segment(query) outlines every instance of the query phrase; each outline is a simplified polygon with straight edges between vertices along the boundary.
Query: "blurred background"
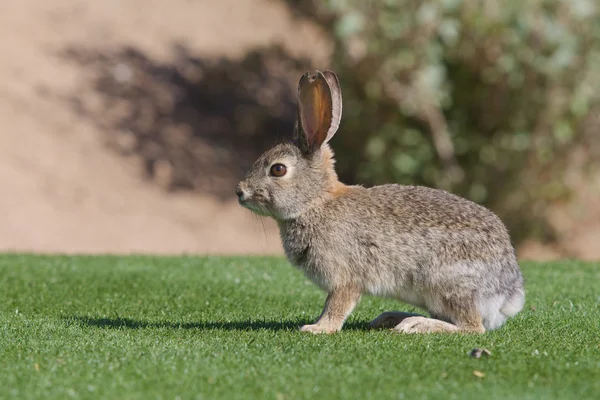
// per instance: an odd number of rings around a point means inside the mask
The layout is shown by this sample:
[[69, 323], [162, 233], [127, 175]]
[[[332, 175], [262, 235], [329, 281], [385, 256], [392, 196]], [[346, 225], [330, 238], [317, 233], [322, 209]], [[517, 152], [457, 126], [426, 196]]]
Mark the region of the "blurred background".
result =
[[344, 112], [339, 134], [332, 140], [342, 181], [370, 185], [392, 182], [421, 184], [447, 189], [492, 208], [508, 225], [522, 259], [600, 258], [600, 4], [594, 0], [493, 1], [479, 0], [169, 0], [3, 0], [0, 5], [0, 204], [0, 250], [63, 253], [143, 253], [281, 254], [278, 233], [271, 221], [254, 216], [237, 205], [234, 193], [237, 182], [261, 151], [290, 134], [295, 118], [295, 86], [303, 71], [332, 68], [340, 78], [344, 99]]

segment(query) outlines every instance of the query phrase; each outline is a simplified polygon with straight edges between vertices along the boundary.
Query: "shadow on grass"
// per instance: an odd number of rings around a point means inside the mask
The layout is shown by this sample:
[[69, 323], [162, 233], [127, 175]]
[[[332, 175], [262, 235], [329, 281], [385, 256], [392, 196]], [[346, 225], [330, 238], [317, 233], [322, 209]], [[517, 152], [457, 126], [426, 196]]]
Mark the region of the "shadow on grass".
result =
[[[273, 321], [249, 320], [222, 322], [217, 321], [201, 322], [173, 322], [167, 321], [151, 322], [126, 318], [98, 318], [74, 316], [67, 319], [83, 326], [87, 326], [108, 329], [148, 329], [157, 328], [180, 329], [214, 330], [233, 331], [251, 331], [260, 330], [283, 331], [294, 331], [303, 325], [312, 323], [312, 321], [306, 320]], [[370, 330], [368, 322], [349, 321], [344, 326], [343, 330]]]

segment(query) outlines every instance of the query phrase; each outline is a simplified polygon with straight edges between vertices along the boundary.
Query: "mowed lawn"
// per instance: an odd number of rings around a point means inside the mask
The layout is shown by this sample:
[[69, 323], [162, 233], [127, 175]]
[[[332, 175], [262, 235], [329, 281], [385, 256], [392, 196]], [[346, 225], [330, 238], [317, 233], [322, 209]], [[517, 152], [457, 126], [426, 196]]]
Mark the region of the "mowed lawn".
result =
[[[316, 336], [298, 332], [297, 327], [313, 320], [321, 311], [325, 295], [281, 258], [122, 257], [104, 256], [63, 257], [18, 255], [1, 255], [0, 260], [0, 398], [42, 399], [89, 398], [184, 399], [298, 399], [302, 398], [453, 399], [600, 399], [600, 264], [576, 262], [522, 263], [528, 298], [524, 311], [499, 330], [481, 335], [405, 335], [369, 330], [366, 324], [384, 310], [416, 310], [395, 301], [364, 297], [340, 334]], [[468, 353], [475, 347], [489, 349], [490, 357], [471, 358]]]

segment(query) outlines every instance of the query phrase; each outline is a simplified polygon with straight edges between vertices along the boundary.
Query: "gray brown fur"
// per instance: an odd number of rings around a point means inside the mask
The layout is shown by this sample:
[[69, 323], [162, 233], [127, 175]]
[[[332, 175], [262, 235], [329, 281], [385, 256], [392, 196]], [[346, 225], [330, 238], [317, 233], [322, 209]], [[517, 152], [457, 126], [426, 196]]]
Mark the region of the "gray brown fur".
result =
[[[313, 141], [320, 134], [316, 150], [290, 143], [280, 144], [269, 150], [258, 159], [238, 188], [241, 204], [259, 214], [273, 217], [277, 222], [287, 258], [328, 294], [324, 310], [316, 323], [302, 327], [303, 331], [318, 333], [338, 332], [363, 293], [395, 298], [427, 310], [432, 318], [396, 312], [384, 313], [372, 322], [373, 327], [391, 327], [400, 332], [481, 332], [498, 327], [522, 309], [524, 298], [523, 280], [509, 235], [503, 223], [494, 213], [479, 205], [445, 191], [423, 187], [391, 184], [369, 188], [344, 185], [338, 181], [334, 168], [333, 154], [326, 142], [332, 133], [323, 134], [332, 123], [325, 117], [313, 116], [323, 127], [321, 133], [307, 132], [299, 125], [297, 133]], [[270, 167], [277, 163], [285, 164], [288, 172], [284, 177], [269, 176]], [[334, 100], [342, 97], [338, 87], [331, 96]]]

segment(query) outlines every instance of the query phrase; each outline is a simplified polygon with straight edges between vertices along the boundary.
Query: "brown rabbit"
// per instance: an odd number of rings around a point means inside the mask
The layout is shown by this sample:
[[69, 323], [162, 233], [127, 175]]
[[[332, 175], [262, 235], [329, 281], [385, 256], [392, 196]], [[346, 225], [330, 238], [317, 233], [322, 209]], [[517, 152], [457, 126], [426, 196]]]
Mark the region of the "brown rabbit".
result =
[[267, 151], [258, 159], [237, 188], [238, 203], [258, 214], [274, 218], [277, 222], [287, 258], [328, 294], [322, 314], [314, 324], [302, 326], [301, 331], [316, 333], [338, 332], [362, 295], [367, 294], [395, 298], [427, 310], [432, 318], [400, 312], [386, 312], [371, 322], [371, 326], [393, 328], [397, 331], [409, 333], [446, 332], [484, 332], [499, 327], [522, 309], [525, 297], [522, 277], [508, 232], [499, 218], [486, 208], [445, 191], [422, 187], [391, 184], [369, 188], [345, 185], [339, 182], [334, 167], [333, 154], [327, 143], [339, 127], [343, 102], [337, 76], [330, 71], [303, 74], [298, 87], [298, 117], [293, 142], [280, 144]]

